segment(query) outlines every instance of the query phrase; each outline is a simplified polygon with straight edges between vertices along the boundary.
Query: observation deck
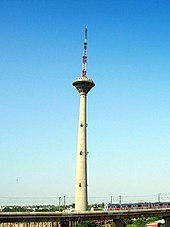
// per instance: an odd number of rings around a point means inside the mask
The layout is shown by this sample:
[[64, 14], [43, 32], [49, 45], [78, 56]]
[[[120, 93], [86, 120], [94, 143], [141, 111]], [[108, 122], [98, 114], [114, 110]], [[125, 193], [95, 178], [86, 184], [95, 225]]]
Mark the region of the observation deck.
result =
[[87, 94], [95, 85], [95, 83], [90, 79], [86, 77], [82, 77], [84, 76], [81, 77], [77, 79], [73, 82], [73, 87], [74, 85], [77, 89], [79, 93], [83, 93]]

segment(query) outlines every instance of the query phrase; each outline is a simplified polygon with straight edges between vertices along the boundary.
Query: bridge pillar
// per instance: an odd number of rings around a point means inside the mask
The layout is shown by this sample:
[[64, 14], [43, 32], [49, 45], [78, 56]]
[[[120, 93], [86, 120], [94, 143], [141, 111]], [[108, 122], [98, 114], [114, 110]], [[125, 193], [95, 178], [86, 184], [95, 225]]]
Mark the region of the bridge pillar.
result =
[[51, 222], [51, 227], [59, 227], [59, 222]]
[[113, 227], [124, 227], [124, 223], [123, 219], [114, 219], [113, 222]]
[[170, 227], [170, 217], [164, 217], [165, 223], [165, 227]]

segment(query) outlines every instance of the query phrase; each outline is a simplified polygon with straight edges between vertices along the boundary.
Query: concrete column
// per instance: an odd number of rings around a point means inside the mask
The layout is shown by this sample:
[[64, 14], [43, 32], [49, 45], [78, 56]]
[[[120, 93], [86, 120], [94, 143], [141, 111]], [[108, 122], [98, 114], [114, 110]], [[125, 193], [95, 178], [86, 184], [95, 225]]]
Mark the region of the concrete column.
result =
[[59, 222], [52, 222], [51, 225], [53, 227], [58, 227], [59, 226]]
[[75, 207], [76, 211], [83, 211], [87, 210], [87, 205], [88, 201], [87, 200], [87, 152], [86, 129], [86, 125], [87, 127], [86, 118], [86, 93], [82, 92], [80, 94], [80, 106], [79, 117], [78, 136], [77, 155], [77, 159], [76, 186], [76, 194]]
[[170, 227], [170, 217], [164, 217], [165, 223], [165, 227]]
[[114, 219], [113, 222], [113, 227], [124, 227], [124, 221], [121, 219]]

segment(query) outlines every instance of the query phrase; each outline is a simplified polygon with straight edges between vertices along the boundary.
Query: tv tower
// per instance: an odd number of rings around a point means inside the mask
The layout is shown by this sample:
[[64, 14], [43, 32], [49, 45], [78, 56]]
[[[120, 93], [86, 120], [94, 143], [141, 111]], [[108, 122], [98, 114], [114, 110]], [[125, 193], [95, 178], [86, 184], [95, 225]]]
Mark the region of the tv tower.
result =
[[79, 116], [78, 135], [77, 156], [77, 160], [76, 179], [76, 183], [75, 202], [75, 210], [78, 211], [86, 211], [87, 209], [88, 202], [87, 187], [87, 135], [86, 130], [87, 126], [86, 117], [86, 100], [87, 94], [95, 85], [93, 81], [87, 77], [87, 28], [86, 26], [85, 31], [84, 50], [82, 66], [82, 76], [73, 82], [73, 86], [75, 86], [78, 91], [80, 95], [80, 107]]

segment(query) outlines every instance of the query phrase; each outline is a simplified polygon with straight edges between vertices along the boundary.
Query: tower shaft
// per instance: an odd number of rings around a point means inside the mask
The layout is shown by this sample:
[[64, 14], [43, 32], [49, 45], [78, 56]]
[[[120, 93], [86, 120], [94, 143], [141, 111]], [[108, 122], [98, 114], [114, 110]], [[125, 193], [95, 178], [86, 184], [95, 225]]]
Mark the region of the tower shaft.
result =
[[78, 151], [77, 157], [77, 161], [76, 180], [76, 192], [75, 209], [81, 211], [87, 210], [88, 199], [87, 198], [87, 149], [86, 124], [87, 126], [86, 119], [86, 93], [80, 93], [80, 102], [79, 121], [78, 134], [78, 138], [77, 153]]

